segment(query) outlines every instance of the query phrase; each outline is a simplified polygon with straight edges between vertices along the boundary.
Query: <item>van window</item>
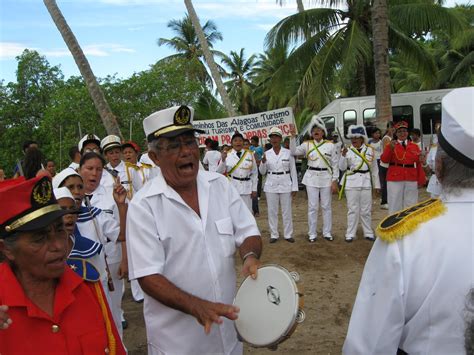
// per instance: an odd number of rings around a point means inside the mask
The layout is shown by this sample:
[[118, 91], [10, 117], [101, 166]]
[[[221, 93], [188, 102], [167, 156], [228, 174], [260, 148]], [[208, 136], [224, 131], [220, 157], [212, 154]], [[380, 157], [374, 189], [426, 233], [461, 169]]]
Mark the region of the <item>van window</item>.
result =
[[346, 110], [345, 112], [344, 110], [343, 116], [344, 134], [345, 138], [349, 138], [347, 137], [348, 127], [351, 125], [356, 125], [357, 123], [357, 114], [355, 110]]
[[420, 106], [421, 128], [423, 135], [429, 135], [434, 133], [434, 126], [437, 121], [441, 123], [441, 103], [434, 103], [432, 104], [425, 104]]
[[320, 118], [324, 121], [326, 129], [328, 133], [328, 136], [331, 136], [332, 133], [335, 129], [335, 117], [333, 116], [328, 116]]
[[410, 130], [414, 127], [413, 110], [412, 106], [406, 105], [408, 106], [393, 106], [392, 109], [393, 122], [395, 123], [401, 121], [405, 121], [407, 122], [409, 126], [409, 130]]
[[364, 126], [376, 126], [376, 112], [375, 108], [368, 108], [370, 109], [365, 109], [363, 112], [363, 122]]

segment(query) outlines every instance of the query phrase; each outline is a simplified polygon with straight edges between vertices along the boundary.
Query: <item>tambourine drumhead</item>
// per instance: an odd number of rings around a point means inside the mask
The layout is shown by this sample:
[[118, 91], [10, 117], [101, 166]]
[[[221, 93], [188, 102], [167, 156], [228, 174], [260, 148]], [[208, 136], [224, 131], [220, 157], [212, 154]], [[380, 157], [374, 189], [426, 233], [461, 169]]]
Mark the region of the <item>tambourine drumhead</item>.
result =
[[264, 347], [277, 344], [282, 337], [288, 333], [295, 323], [299, 305], [298, 298], [298, 290], [295, 282], [288, 271], [282, 267], [275, 265], [263, 266], [258, 271], [258, 277], [254, 281], [250, 276], [244, 280], [238, 291], [233, 303], [240, 308], [238, 319], [235, 322], [236, 329], [241, 338], [246, 342], [257, 347]]

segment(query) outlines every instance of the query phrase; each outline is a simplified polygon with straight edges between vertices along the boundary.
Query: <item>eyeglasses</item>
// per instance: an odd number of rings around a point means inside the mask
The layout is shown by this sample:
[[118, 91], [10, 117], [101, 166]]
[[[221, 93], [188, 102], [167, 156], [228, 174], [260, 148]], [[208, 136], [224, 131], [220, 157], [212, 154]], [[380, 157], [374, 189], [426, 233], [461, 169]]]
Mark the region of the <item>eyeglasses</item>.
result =
[[92, 149], [90, 148], [86, 148], [84, 151], [84, 153], [95, 152], [93, 153], [100, 154], [100, 149], [96, 148]]
[[198, 144], [197, 139], [187, 139], [185, 140], [177, 140], [173, 141], [167, 145], [165, 147], [165, 145], [158, 147], [158, 149], [163, 150], [170, 154], [175, 154], [179, 153], [180, 150], [183, 146], [187, 149], [194, 149], [198, 147]]

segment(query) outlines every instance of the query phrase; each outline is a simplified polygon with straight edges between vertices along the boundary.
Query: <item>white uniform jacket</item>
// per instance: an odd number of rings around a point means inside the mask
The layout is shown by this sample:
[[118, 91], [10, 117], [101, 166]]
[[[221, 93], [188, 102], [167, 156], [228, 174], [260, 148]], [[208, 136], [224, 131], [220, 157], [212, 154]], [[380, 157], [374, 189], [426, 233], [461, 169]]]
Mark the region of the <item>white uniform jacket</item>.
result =
[[[109, 162], [106, 167], [111, 170], [116, 170], [121, 183], [127, 191], [127, 197], [129, 200], [133, 198], [134, 194], [143, 186], [143, 179], [138, 167], [134, 168], [132, 164], [121, 161], [114, 169]], [[112, 189], [113, 191], [114, 180], [112, 176], [109, 172], [104, 169], [100, 185], [101, 184], [108, 190]]]
[[465, 309], [469, 290], [474, 287], [474, 189], [466, 189], [459, 195], [447, 195], [443, 197], [446, 209], [445, 213], [419, 225], [415, 231], [398, 241], [390, 243], [377, 239], [370, 253], [365, 266], [352, 314], [347, 335], [342, 353], [350, 355], [363, 354], [395, 354], [399, 348], [410, 354], [427, 355], [464, 354]]
[[[375, 151], [370, 145], [363, 144], [359, 153], [356, 148], [352, 146], [349, 147], [345, 157], [341, 155], [339, 162], [339, 169], [345, 172], [342, 182], [343, 184], [345, 178], [345, 189], [358, 188], [365, 188], [369, 189], [372, 187], [378, 189], [380, 188], [380, 182], [378, 176], [378, 167], [375, 155]], [[364, 156], [367, 162], [365, 162], [360, 156]]]
[[[200, 170], [197, 177], [200, 217], [186, 204], [176, 191], [167, 185], [161, 173], [145, 185], [130, 203], [127, 218], [127, 244], [130, 279], [139, 278], [149, 275], [160, 274], [181, 289], [202, 299], [232, 304], [236, 289], [236, 277], [234, 265], [234, 253], [247, 237], [260, 234], [254, 218], [233, 186], [220, 174]], [[194, 317], [167, 307], [145, 293], [144, 312], [150, 354], [229, 354], [239, 346], [233, 322], [223, 317], [223, 325], [213, 325], [210, 334], [206, 335], [203, 328]]]
[[282, 147], [278, 155], [274, 152], [273, 148], [265, 152], [266, 162], [261, 161], [259, 168], [260, 174], [265, 175], [266, 173], [266, 178], [264, 188], [264, 192], [277, 193], [287, 193], [293, 191], [298, 191], [298, 185], [295, 161], [289, 150]]
[[[237, 152], [233, 149], [228, 152], [225, 162], [221, 162], [218, 168], [218, 172], [227, 174], [229, 179], [233, 185], [241, 195], [248, 195], [257, 190], [258, 180], [258, 169], [253, 152], [249, 150], [241, 150], [243, 159], [238, 167], [232, 171], [235, 165], [239, 162], [240, 158], [237, 156]], [[222, 168], [223, 165], [225, 169]]]
[[338, 160], [339, 157], [336, 150], [335, 146], [332, 142], [325, 140], [320, 141], [319, 143], [313, 140], [303, 142], [300, 146], [296, 146], [296, 140], [292, 137], [290, 139], [290, 151], [293, 156], [297, 156], [304, 155], [308, 160], [308, 168], [303, 178], [303, 182], [306, 186], [317, 187], [317, 188], [330, 187], [333, 181], [337, 181], [339, 177]]
[[217, 171], [218, 166], [221, 159], [221, 152], [216, 150], [210, 150], [205, 153], [205, 154], [203, 158], [203, 162], [202, 163], [208, 166], [208, 171], [215, 172]]

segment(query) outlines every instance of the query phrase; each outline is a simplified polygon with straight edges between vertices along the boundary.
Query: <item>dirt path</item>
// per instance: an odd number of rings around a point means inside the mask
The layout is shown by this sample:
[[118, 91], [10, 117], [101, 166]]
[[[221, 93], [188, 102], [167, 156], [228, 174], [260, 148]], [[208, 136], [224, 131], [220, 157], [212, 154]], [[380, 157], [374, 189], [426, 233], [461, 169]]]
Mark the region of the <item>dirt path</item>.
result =
[[[300, 191], [294, 200], [293, 211], [296, 243], [290, 244], [281, 239], [275, 244], [268, 244], [269, 233], [266, 217], [266, 203], [264, 197], [260, 202], [261, 217], [257, 218], [264, 242], [263, 264], [274, 263], [279, 264], [291, 271], [297, 271], [300, 275], [304, 290], [304, 308], [306, 319], [303, 324], [299, 325], [291, 338], [279, 346], [277, 351], [244, 347], [244, 352], [250, 354], [340, 354], [354, 301], [364, 264], [373, 243], [362, 238], [362, 233], [359, 227], [357, 238], [352, 244], [344, 242], [347, 209], [345, 200], [338, 201], [334, 195], [333, 200], [333, 235], [335, 239], [332, 243], [321, 239], [312, 244], [307, 242], [307, 203], [305, 191]], [[130, 326], [125, 332], [125, 343], [131, 355], [146, 354], [146, 337], [142, 312], [142, 305], [132, 301], [129, 289], [127, 289], [124, 299], [124, 310]], [[373, 227], [386, 215], [388, 211], [380, 210], [378, 198], [373, 207]], [[322, 219], [319, 215], [318, 232], [320, 234]], [[420, 201], [428, 196], [423, 191], [420, 195]], [[240, 261], [236, 261], [237, 272], [240, 272]]]

